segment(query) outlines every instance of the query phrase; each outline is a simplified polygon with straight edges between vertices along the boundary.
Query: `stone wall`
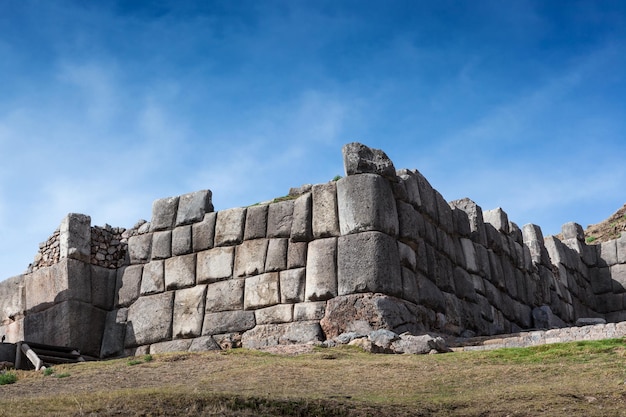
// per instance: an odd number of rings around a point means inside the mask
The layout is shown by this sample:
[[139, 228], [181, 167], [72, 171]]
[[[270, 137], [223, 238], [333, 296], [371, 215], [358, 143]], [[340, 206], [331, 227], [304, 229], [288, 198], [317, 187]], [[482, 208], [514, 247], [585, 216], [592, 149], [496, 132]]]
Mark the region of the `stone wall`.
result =
[[154, 201], [151, 222], [139, 223], [131, 229], [90, 226], [89, 216], [69, 215], [62, 223], [58, 235], [47, 248], [58, 242], [58, 263], [0, 283], [1, 332], [10, 338], [74, 345], [97, 357], [172, 350], [202, 350], [238, 346], [257, 348], [278, 344], [320, 341], [351, 331], [363, 333], [378, 329], [419, 334], [430, 331], [466, 337], [516, 332], [522, 329], [564, 327], [582, 317], [598, 317], [613, 321], [625, 320], [626, 238], [595, 246], [586, 246], [580, 226], [571, 222], [563, 226], [563, 240], [544, 236], [536, 225], [516, 226], [502, 209], [484, 211], [468, 198], [447, 203], [418, 170], [397, 170], [383, 152], [354, 143], [343, 148], [346, 177], [337, 181], [292, 189], [289, 197], [258, 205], [214, 212], [209, 189]]

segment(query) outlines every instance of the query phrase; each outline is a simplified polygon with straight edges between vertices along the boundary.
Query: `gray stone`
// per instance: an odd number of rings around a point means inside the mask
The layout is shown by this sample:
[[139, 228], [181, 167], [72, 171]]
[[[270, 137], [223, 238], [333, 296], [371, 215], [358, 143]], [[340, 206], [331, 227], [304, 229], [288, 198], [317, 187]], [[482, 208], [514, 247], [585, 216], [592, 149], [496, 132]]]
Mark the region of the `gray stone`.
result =
[[602, 242], [598, 247], [599, 249], [599, 259], [603, 261], [603, 264], [610, 266], [614, 265], [618, 263], [617, 250], [616, 240], [611, 240], [606, 242]]
[[181, 339], [177, 340], [167, 341], [157, 343], [150, 345], [149, 350], [150, 354], [159, 354], [171, 352], [186, 352], [189, 348], [192, 342], [190, 339]]
[[151, 255], [152, 238], [152, 234], [144, 234], [130, 237], [128, 241], [128, 250], [130, 258], [130, 262], [133, 264], [146, 262], [150, 259]]
[[292, 242], [307, 242], [313, 239], [312, 220], [312, 194], [309, 192], [297, 198], [294, 202], [293, 215], [293, 219], [290, 238]]
[[175, 292], [173, 323], [172, 333], [175, 338], [186, 338], [199, 336], [201, 334], [204, 316], [205, 306], [205, 302], [206, 284], [179, 290]]
[[63, 219], [59, 228], [59, 255], [60, 259], [70, 258], [89, 263], [91, 254], [91, 217], [81, 214], [70, 213]]
[[220, 246], [235, 245], [241, 243], [243, 239], [243, 235], [246, 212], [246, 208], [233, 208], [230, 209], [217, 212], [217, 217], [215, 229], [215, 235], [214, 242], [215, 246]]
[[436, 311], [443, 311], [445, 304], [442, 292], [433, 282], [421, 274], [416, 275], [418, 290], [417, 291], [419, 304]]
[[406, 267], [402, 267], [402, 280], [403, 290], [402, 299], [415, 303], [419, 303], [419, 293], [417, 281], [416, 273]]
[[619, 239], [616, 240], [616, 244], [618, 263], [622, 264], [626, 263], [626, 233], [622, 233]]
[[453, 274], [454, 278], [454, 282], [455, 292], [456, 296], [467, 301], [473, 302], [477, 301], [473, 280], [469, 273], [460, 267], [456, 267]]
[[460, 241], [463, 252], [465, 263], [466, 269], [471, 273], [479, 273], [479, 271], [474, 244], [470, 239], [461, 238]]
[[197, 352], [217, 350], [221, 350], [221, 347], [217, 343], [212, 336], [203, 336], [196, 338], [192, 339], [189, 349], [190, 352]]
[[150, 344], [171, 339], [172, 312], [174, 292], [166, 292], [164, 293], [142, 297], [129, 307], [126, 333], [125, 338], [125, 348]]
[[280, 302], [283, 303], [295, 303], [304, 301], [305, 287], [305, 268], [299, 268], [297, 269], [293, 269], [281, 271], [279, 275], [280, 285], [280, 295], [281, 293]]
[[586, 326], [602, 324], [606, 324], [607, 322], [605, 319], [601, 318], [578, 318], [576, 321], [576, 326]]
[[278, 304], [280, 300], [279, 283], [279, 273], [273, 272], [251, 277], [245, 279], [244, 298], [244, 309], [249, 310], [256, 309]]
[[522, 227], [522, 232], [524, 244], [530, 249], [531, 256], [534, 263], [546, 265], [550, 264], [549, 256], [544, 244], [544, 238], [541, 230], [539, 226], [532, 224], [527, 224]]
[[385, 329], [379, 329], [373, 331], [369, 333], [368, 338], [372, 344], [375, 352], [380, 353], [392, 353], [391, 347], [392, 343], [400, 339], [399, 335], [389, 330]]
[[417, 179], [412, 171], [406, 169], [402, 169], [398, 171], [398, 176], [401, 182], [405, 184], [406, 193], [408, 202], [415, 208], [422, 206]]
[[326, 301], [320, 301], [318, 302], [307, 302], [294, 304], [293, 319], [295, 321], [320, 320], [324, 317], [326, 305]]
[[337, 275], [336, 271], [337, 247], [337, 238], [327, 238], [325, 239], [318, 239], [309, 243], [308, 248], [306, 271], [306, 276], [305, 299], [308, 301], [319, 301], [328, 299], [337, 295]]
[[215, 226], [217, 217], [217, 213], [213, 212], [212, 213], [206, 214], [202, 222], [194, 223], [192, 226], [192, 245], [194, 253], [212, 248], [214, 244]]
[[294, 206], [294, 200], [287, 200], [270, 204], [268, 209], [267, 232], [267, 236], [270, 238], [282, 237], [286, 238], [290, 237], [293, 218]]
[[173, 228], [175, 223], [179, 201], [179, 197], [168, 197], [170, 198], [165, 198], [154, 201], [152, 207], [152, 218], [150, 224], [150, 230], [153, 231], [165, 230]]
[[308, 244], [305, 242], [296, 242], [290, 241], [288, 246], [287, 261], [287, 268], [290, 269], [302, 267], [306, 267], [307, 252], [308, 248]]
[[366, 173], [373, 173], [384, 177], [392, 181], [396, 181], [396, 173], [395, 168], [392, 162], [382, 150], [370, 148], [360, 143], [354, 142], [343, 145], [342, 152], [345, 172], [347, 176]]
[[140, 295], [148, 295], [162, 292], [165, 290], [164, 275], [164, 263], [161, 259], [157, 261], [152, 261], [144, 266], [142, 275]]
[[245, 332], [242, 336], [242, 347], [250, 349], [259, 349], [270, 346], [308, 343], [312, 341], [321, 341], [323, 338], [323, 334], [317, 321], [304, 321], [299, 322], [280, 324], [258, 325], [253, 329]]
[[338, 216], [336, 182], [331, 182], [324, 184], [318, 184], [313, 186], [312, 191], [312, 207], [313, 205], [312, 222], [313, 235], [316, 239], [335, 236], [340, 235]]
[[239, 310], [243, 309], [243, 300], [245, 279], [235, 279], [231, 280], [221, 281], [209, 284], [207, 289], [206, 310], [208, 312], [217, 312], [229, 310]]
[[269, 240], [269, 245], [267, 251], [267, 255], [265, 265], [265, 271], [269, 272], [285, 270], [287, 266], [287, 255], [289, 239], [285, 238], [275, 238]]
[[575, 239], [582, 242], [585, 240], [584, 233], [582, 226], [574, 222], [570, 222], [563, 225], [561, 230], [562, 232], [563, 239]]
[[401, 242], [398, 242], [398, 248], [401, 265], [408, 268], [413, 271], [416, 271], [417, 261], [415, 252], [412, 247]]
[[293, 304], [279, 304], [272, 306], [255, 310], [255, 316], [257, 325], [270, 324], [274, 324], [291, 322], [293, 319]]
[[390, 344], [389, 348], [393, 353], [410, 354], [427, 354], [434, 350], [437, 352], [445, 352], [449, 351], [443, 338], [439, 337], [434, 337], [428, 334], [417, 336], [406, 334], [402, 334]]
[[182, 195], [180, 197], [176, 219], [176, 226], [185, 225], [201, 221], [204, 218], [205, 214], [213, 211], [212, 198], [212, 194], [210, 190], [201, 190], [198, 191]]
[[253, 311], [229, 311], [210, 313], [205, 313], [202, 335], [216, 335], [226, 333], [241, 332], [252, 328], [256, 325], [255, 320], [255, 316]]
[[131, 265], [131, 266], [120, 268], [117, 273], [116, 298], [116, 303], [118, 306], [125, 307], [133, 303], [139, 296], [143, 270], [143, 265]]
[[422, 215], [413, 208], [414, 207], [409, 204], [398, 200], [397, 205], [398, 213], [399, 235], [400, 239], [409, 243], [409, 244], [413, 244], [418, 241], [420, 237], [424, 234], [424, 229], [425, 227]]
[[167, 290], [189, 287], [195, 285], [196, 255], [194, 254], [188, 254], [190, 255], [177, 256], [164, 260], [164, 276], [165, 286]]
[[244, 241], [241, 245], [237, 246], [236, 251], [234, 273], [236, 277], [240, 277], [259, 274], [265, 272], [265, 263], [268, 246], [268, 239], [255, 239]]
[[19, 275], [0, 282], [0, 323], [4, 323], [16, 319], [16, 317], [24, 312], [26, 308], [25, 291], [25, 275]]
[[[337, 261], [338, 295], [344, 295], [363, 292], [378, 292], [389, 295], [402, 296], [402, 279], [400, 267], [400, 262], [396, 240], [385, 234], [377, 232], [364, 232], [351, 235], [341, 236], [338, 242]], [[307, 289], [311, 279], [307, 264]]]
[[66, 258], [51, 266], [46, 268], [40, 269], [30, 274], [25, 275], [24, 282], [24, 289], [26, 310], [33, 311], [43, 310], [54, 304], [69, 300], [76, 300], [91, 304], [92, 300], [91, 285], [91, 269], [90, 265], [78, 260]]
[[454, 233], [454, 219], [452, 209], [448, 203], [440, 193], [436, 190], [434, 190], [434, 194], [437, 204], [438, 222], [440, 226], [447, 234]]
[[421, 209], [427, 216], [436, 221], [438, 219], [437, 206], [437, 202], [434, 194], [434, 190], [431, 185], [425, 177], [417, 170], [411, 170], [411, 172], [417, 181], [422, 204], [420, 207]]
[[113, 308], [116, 288], [116, 270], [91, 265], [91, 304], [108, 311]]
[[188, 225], [175, 228], [172, 233], [172, 255], [177, 256], [188, 254], [192, 252], [192, 225]]
[[152, 248], [152, 259], [165, 259], [171, 257], [172, 231], [162, 231], [153, 233]]
[[379, 231], [394, 236], [398, 235], [398, 219], [396, 205], [390, 185], [382, 176], [371, 174], [364, 174], [342, 178], [337, 183], [337, 197], [340, 231], [342, 235], [367, 231]]
[[198, 253], [197, 256], [197, 262], [196, 279], [198, 284], [214, 282], [220, 280], [227, 279], [233, 276], [234, 247], [217, 247], [212, 249]]
[[613, 293], [621, 293], [626, 292], [626, 264], [618, 264], [610, 267], [610, 273], [612, 281]]
[[266, 237], [267, 223], [268, 205], [259, 205], [255, 206], [251, 206], [247, 208], [246, 215], [244, 235], [244, 240], [257, 239]]
[[367, 338], [367, 334], [354, 332], [347, 332], [339, 335], [332, 339], [333, 340], [340, 344], [348, 344], [352, 341], [356, 339], [363, 338]]
[[121, 354], [124, 349], [124, 344], [126, 329], [126, 325], [128, 313], [128, 309], [123, 308], [107, 312], [101, 349], [99, 357], [104, 358]]
[[535, 307], [532, 311], [532, 315], [534, 327], [540, 329], [547, 329], [567, 327], [566, 323], [553, 313], [550, 307], [545, 305], [539, 307]]
[[488, 210], [483, 212], [483, 216], [484, 222], [490, 224], [497, 230], [508, 235], [509, 231], [509, 223], [507, 214], [499, 207], [492, 210]]
[[475, 242], [483, 245], [487, 244], [486, 232], [484, 226], [484, 221], [482, 209], [473, 201], [467, 198], [451, 201], [449, 204], [453, 207], [463, 211], [467, 214], [470, 228], [470, 238]]

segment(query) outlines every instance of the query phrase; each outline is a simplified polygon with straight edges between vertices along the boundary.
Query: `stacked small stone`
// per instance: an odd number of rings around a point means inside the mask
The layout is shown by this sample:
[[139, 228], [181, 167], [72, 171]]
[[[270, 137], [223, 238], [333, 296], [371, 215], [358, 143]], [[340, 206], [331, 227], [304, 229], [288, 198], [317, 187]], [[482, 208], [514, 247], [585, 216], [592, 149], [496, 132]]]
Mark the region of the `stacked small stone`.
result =
[[39, 244], [39, 250], [34, 259], [33, 263], [28, 268], [27, 272], [29, 273], [45, 267], [53, 265], [59, 262], [60, 256], [60, 247], [59, 242], [60, 234], [60, 230], [56, 229], [55, 231], [46, 241]]
[[125, 262], [127, 245], [127, 239], [122, 238], [126, 229], [119, 227], [113, 227], [107, 224], [103, 227], [95, 226], [91, 228], [91, 264], [100, 266], [111, 269], [115, 269], [123, 266]]

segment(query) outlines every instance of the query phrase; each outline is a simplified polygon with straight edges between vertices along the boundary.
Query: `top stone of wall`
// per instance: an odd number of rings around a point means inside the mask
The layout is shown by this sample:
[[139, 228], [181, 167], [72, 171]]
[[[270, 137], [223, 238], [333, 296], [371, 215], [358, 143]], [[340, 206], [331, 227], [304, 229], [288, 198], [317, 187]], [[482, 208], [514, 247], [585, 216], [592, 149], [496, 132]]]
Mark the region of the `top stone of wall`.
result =
[[191, 193], [175, 197], [170, 197], [157, 200], [153, 203], [150, 231], [159, 231], [172, 229], [177, 226], [186, 225], [201, 221], [206, 213], [214, 212], [214, 208], [212, 202], [212, 194], [210, 190], [203, 190]]

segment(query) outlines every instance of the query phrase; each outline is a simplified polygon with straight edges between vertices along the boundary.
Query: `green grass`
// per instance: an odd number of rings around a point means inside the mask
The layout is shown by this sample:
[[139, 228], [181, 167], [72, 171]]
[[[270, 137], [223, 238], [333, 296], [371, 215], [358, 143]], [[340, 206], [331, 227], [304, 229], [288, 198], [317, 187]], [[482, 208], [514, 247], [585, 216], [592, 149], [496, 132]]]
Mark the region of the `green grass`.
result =
[[0, 385], [5, 385], [12, 384], [16, 382], [17, 382], [17, 375], [13, 372], [6, 372], [1, 374], [0, 375]]
[[586, 243], [591, 243], [595, 241], [596, 239], [596, 237], [592, 236], [590, 236], [586, 238]]

